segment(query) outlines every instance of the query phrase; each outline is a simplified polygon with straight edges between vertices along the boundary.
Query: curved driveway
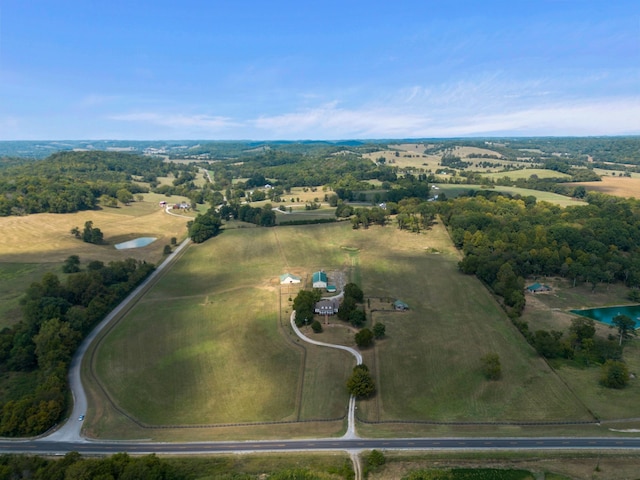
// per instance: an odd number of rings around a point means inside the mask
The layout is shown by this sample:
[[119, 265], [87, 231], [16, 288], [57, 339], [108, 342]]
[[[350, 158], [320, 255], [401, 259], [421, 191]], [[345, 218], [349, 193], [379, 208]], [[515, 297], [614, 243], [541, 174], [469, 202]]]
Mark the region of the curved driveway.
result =
[[[126, 452], [134, 454], [192, 454], [252, 452], [301, 451], [347, 451], [351, 453], [369, 449], [392, 450], [485, 451], [558, 450], [640, 450], [640, 438], [598, 437], [484, 438], [421, 438], [399, 439], [359, 439], [355, 434], [353, 413], [355, 404], [353, 396], [350, 400], [349, 413], [349, 429], [343, 438], [298, 440], [169, 443], [91, 440], [84, 439], [81, 435], [82, 422], [77, 420], [79, 415], [84, 415], [87, 407], [87, 400], [81, 383], [80, 372], [81, 360], [89, 345], [106, 326], [111, 321], [129, 305], [146, 286], [160, 275], [180, 251], [189, 244], [188, 238], [133, 292], [105, 318], [81, 344], [72, 361], [69, 376], [74, 400], [73, 413], [63, 426], [51, 434], [41, 439], [0, 440], [0, 453], [22, 453], [48, 455], [57, 455], [75, 451], [87, 455], [91, 454], [98, 455]], [[362, 357], [356, 350], [345, 346], [328, 344], [310, 339], [303, 335], [292, 320], [292, 326], [297, 335], [309, 343], [345, 350], [354, 355], [358, 364], [362, 363]]]
[[[362, 356], [358, 351], [350, 347], [322, 342], [311, 339], [302, 334], [295, 322], [295, 317], [296, 313], [294, 309], [291, 315], [290, 321], [293, 329], [299, 338], [300, 337], [305, 342], [319, 346], [322, 346], [346, 351], [353, 355], [356, 359], [356, 364], [358, 365], [362, 364]], [[355, 398], [352, 394], [349, 401], [348, 412], [348, 428], [343, 438], [358, 438], [355, 428]]]

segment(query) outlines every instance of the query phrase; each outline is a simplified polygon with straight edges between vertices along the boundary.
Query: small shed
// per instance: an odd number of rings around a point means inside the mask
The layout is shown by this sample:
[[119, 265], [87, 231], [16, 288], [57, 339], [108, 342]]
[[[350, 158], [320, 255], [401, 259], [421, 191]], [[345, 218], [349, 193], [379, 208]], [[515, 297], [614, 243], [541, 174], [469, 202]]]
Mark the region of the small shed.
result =
[[396, 300], [393, 304], [395, 310], [400, 311], [404, 311], [409, 309], [409, 305], [404, 302], [400, 300]]
[[551, 287], [547, 285], [541, 284], [537, 282], [527, 287], [526, 286], [526, 290], [531, 293], [536, 293], [547, 292], [551, 291]]
[[313, 285], [312, 283], [313, 288], [327, 288], [328, 282], [327, 276], [325, 272], [321, 271], [320, 271], [313, 273]]
[[326, 290], [330, 293], [335, 293], [337, 291], [337, 287], [334, 285], [327, 285]]
[[280, 275], [280, 284], [297, 284], [301, 282], [301, 278], [295, 275], [289, 273], [285, 273], [285, 274]]

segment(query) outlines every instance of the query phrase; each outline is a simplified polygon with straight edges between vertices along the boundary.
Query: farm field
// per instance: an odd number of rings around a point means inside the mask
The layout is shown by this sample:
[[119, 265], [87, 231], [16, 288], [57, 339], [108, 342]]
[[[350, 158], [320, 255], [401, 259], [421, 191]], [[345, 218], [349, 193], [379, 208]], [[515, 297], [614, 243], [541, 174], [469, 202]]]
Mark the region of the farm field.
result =
[[[442, 154], [424, 154], [425, 149], [431, 145], [410, 143], [411, 144], [401, 144], [389, 145], [389, 149], [370, 153], [363, 154], [363, 158], [367, 158], [374, 162], [381, 157], [385, 158], [387, 164], [404, 168], [412, 168], [435, 172], [440, 166]], [[491, 171], [496, 172], [503, 170], [505, 165], [513, 166], [518, 168], [532, 165], [526, 162], [517, 162], [506, 160], [502, 160], [495, 158], [467, 158], [471, 154], [481, 154], [492, 155], [500, 157], [500, 154], [492, 150], [473, 147], [455, 147], [452, 152], [466, 162], [470, 162], [474, 165], [464, 170], [477, 171], [481, 170], [485, 172]], [[493, 166], [475, 167], [478, 162], [484, 162]]]
[[[347, 396], [344, 384], [355, 362], [343, 353], [299, 343], [288, 327], [291, 291], [281, 292], [277, 276], [289, 270], [308, 281], [313, 270], [343, 271], [348, 280], [360, 282], [367, 298], [400, 298], [412, 307], [408, 312], [374, 312], [373, 319], [387, 324], [387, 337], [362, 353], [376, 378], [378, 396], [359, 403], [358, 417], [368, 422], [418, 421], [456, 422], [529, 421], [589, 421], [593, 418], [583, 404], [524, 340], [480, 282], [457, 271], [458, 256], [441, 224], [423, 234], [415, 235], [389, 226], [354, 231], [347, 223], [310, 226], [229, 230], [204, 244], [191, 246], [170, 272], [165, 275], [101, 343], [95, 357], [94, 371], [116, 406], [146, 426], [174, 426], [168, 429], [143, 428], [115, 411], [112, 404], [91, 388], [97, 407], [87, 415], [88, 431], [97, 436], [158, 439], [170, 437], [222, 438], [235, 435], [244, 438], [272, 437], [284, 431], [293, 436], [342, 433]], [[480, 371], [479, 358], [492, 350], [501, 356], [503, 380], [487, 382]], [[364, 432], [394, 435], [408, 434], [409, 427], [391, 423], [361, 426]], [[343, 329], [327, 331], [314, 336], [322, 341], [346, 337]], [[336, 419], [324, 424], [295, 424], [296, 420]], [[250, 423], [286, 421], [295, 422], [270, 428]], [[179, 428], [198, 425], [209, 427], [199, 429]], [[438, 435], [452, 431], [442, 427]]]
[[597, 182], [568, 183], [567, 185], [572, 185], [576, 186], [581, 185], [585, 187], [587, 191], [593, 191], [626, 198], [640, 198], [640, 178], [632, 176], [631, 178], [626, 177], [608, 176], [603, 176], [601, 181]]
[[442, 184], [435, 184], [439, 190], [433, 193], [444, 192], [448, 198], [454, 198], [463, 193], [473, 190], [485, 190], [509, 193], [513, 195], [530, 196], [534, 196], [539, 201], [543, 201], [556, 204], [562, 207], [573, 206], [586, 205], [586, 202], [550, 192], [514, 187], [502, 186], [498, 186], [489, 189], [480, 185], [452, 184], [440, 183]]
[[[135, 202], [128, 206], [91, 211], [84, 211], [71, 214], [38, 214], [23, 216], [0, 217], [0, 230], [3, 234], [0, 239], [0, 326], [8, 326], [20, 319], [19, 299], [33, 281], [39, 281], [46, 272], [61, 273], [60, 266], [71, 255], [78, 255], [83, 263], [94, 259], [106, 262], [131, 258], [155, 263], [162, 259], [164, 246], [170, 243], [171, 237], [176, 237], [178, 241], [185, 239], [187, 218], [168, 215], [158, 207], [158, 200], [166, 197], [149, 193], [143, 202]], [[74, 227], [82, 228], [88, 219], [104, 233], [105, 245], [93, 245], [74, 238], [69, 231]], [[159, 238], [147, 247], [123, 250], [114, 249], [114, 244], [145, 236], [151, 236]], [[179, 201], [179, 197], [173, 197], [175, 201]]]
[[494, 180], [506, 177], [508, 177], [513, 180], [522, 179], [529, 179], [532, 175], [536, 175], [539, 178], [569, 178], [570, 175], [552, 170], [535, 168], [528, 169], [514, 170], [481, 174], [482, 177], [489, 178]]

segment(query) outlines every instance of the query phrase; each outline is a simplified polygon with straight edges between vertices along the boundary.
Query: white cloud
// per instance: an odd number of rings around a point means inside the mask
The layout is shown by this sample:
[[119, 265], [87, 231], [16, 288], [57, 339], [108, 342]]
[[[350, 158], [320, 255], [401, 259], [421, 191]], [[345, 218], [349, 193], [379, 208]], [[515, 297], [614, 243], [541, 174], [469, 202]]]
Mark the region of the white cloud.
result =
[[187, 129], [195, 131], [212, 130], [217, 130], [240, 126], [242, 125], [226, 117], [201, 114], [190, 115], [182, 114], [164, 114], [152, 112], [126, 113], [125, 114], [111, 115], [108, 119], [119, 121], [134, 122], [172, 128], [170, 129], [182, 130]]
[[475, 113], [473, 107], [462, 112], [458, 107], [447, 113], [446, 107], [422, 111], [406, 105], [383, 107], [352, 109], [340, 108], [335, 102], [311, 109], [271, 116], [263, 116], [251, 122], [257, 129], [269, 138], [372, 138], [507, 135], [607, 135], [640, 134], [640, 96], [623, 99], [576, 102], [564, 104], [549, 104], [532, 107], [513, 107], [510, 111], [490, 113]]

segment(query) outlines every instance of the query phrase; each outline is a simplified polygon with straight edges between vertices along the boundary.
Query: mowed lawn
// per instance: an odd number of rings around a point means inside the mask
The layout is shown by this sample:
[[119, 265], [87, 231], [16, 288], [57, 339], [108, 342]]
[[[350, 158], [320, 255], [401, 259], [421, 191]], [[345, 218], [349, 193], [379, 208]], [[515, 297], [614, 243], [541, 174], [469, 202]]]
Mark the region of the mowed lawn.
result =
[[[118, 405], [136, 418], [151, 425], [192, 425], [332, 418], [345, 414], [347, 398], [344, 384], [355, 362], [348, 355], [299, 343], [286, 328], [289, 311], [278, 303], [281, 295], [277, 276], [287, 271], [302, 273], [307, 282], [312, 272], [321, 268], [329, 271], [343, 269], [347, 278], [360, 277], [365, 296], [400, 298], [412, 307], [407, 313], [376, 312], [373, 319], [387, 324], [387, 337], [363, 353], [379, 385], [377, 398], [360, 403], [358, 416], [367, 420], [486, 421], [536, 421], [591, 420], [589, 413], [514, 328], [484, 287], [474, 278], [457, 272], [458, 256], [441, 224], [418, 236], [390, 226], [353, 230], [347, 222], [325, 225], [230, 230], [213, 239], [191, 248], [99, 346], [96, 372]], [[500, 354], [503, 376], [500, 381], [486, 381], [480, 370], [480, 357], [490, 351]], [[323, 341], [323, 333], [314, 337]]]

